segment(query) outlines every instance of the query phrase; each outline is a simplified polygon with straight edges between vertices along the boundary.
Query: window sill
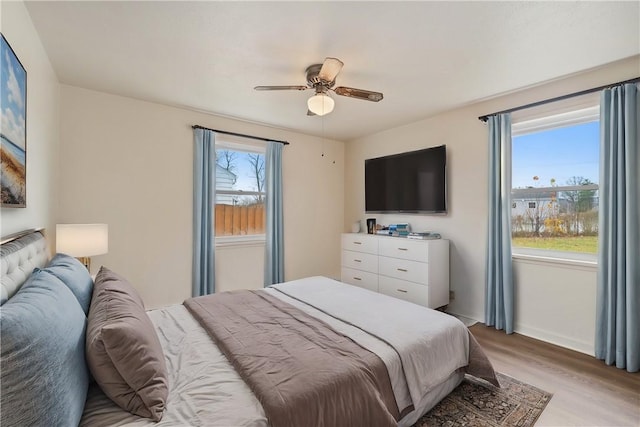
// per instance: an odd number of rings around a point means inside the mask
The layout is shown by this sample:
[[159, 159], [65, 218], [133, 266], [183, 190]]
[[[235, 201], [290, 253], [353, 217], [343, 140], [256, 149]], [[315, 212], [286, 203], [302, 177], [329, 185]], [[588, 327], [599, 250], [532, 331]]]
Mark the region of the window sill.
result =
[[597, 262], [597, 256], [593, 254], [587, 254], [556, 251], [549, 251], [536, 249], [520, 248], [514, 248], [512, 252], [512, 260], [535, 264], [552, 265], [591, 270], [596, 270], [598, 265]]
[[216, 248], [235, 247], [264, 247], [265, 243], [265, 234], [259, 235], [230, 236], [216, 237], [215, 240], [215, 244]]

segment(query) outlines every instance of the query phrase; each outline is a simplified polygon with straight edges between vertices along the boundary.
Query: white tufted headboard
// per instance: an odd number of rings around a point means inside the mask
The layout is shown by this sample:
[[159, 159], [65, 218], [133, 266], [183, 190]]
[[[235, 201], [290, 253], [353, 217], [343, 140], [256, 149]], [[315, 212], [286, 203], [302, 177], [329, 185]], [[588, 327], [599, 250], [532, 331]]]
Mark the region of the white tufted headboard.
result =
[[49, 258], [49, 254], [47, 244], [44, 236], [41, 230], [31, 230], [3, 239], [0, 249], [0, 305], [5, 303], [9, 298], [15, 294], [36, 267], [41, 268], [45, 266]]

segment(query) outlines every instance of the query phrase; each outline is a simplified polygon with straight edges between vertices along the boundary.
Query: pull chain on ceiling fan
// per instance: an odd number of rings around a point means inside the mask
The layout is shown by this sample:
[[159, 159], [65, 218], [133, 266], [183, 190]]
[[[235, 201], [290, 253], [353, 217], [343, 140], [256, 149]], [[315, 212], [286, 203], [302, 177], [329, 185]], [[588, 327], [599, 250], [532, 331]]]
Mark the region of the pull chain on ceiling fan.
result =
[[308, 109], [307, 115], [313, 116], [314, 115], [323, 116], [333, 111], [335, 102], [329, 95], [329, 91], [333, 91], [335, 94], [368, 101], [377, 102], [383, 99], [383, 93], [341, 86], [333, 89], [337, 75], [339, 74], [343, 66], [343, 62], [336, 58], [327, 57], [322, 64], [314, 64], [306, 68], [307, 86], [256, 86], [254, 90], [300, 90], [315, 89], [315, 94], [309, 98], [307, 103]]

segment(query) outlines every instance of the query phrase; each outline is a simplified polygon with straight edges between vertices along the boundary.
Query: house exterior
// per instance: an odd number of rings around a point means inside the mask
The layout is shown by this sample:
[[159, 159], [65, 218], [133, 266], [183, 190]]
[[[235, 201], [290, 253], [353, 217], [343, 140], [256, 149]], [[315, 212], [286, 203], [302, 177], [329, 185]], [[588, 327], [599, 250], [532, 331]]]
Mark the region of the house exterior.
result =
[[[237, 176], [232, 172], [225, 168], [221, 167], [216, 163], [216, 190], [232, 190], [237, 180]], [[221, 204], [234, 205], [234, 200], [237, 196], [221, 194], [216, 194], [216, 204]]]
[[541, 234], [562, 235], [571, 234], [576, 235], [585, 233], [590, 234], [597, 230], [598, 195], [585, 198], [568, 197], [567, 192], [558, 192], [557, 195], [547, 192], [537, 194], [533, 193], [522, 195], [512, 195], [511, 202], [512, 231], [515, 235], [522, 234]]

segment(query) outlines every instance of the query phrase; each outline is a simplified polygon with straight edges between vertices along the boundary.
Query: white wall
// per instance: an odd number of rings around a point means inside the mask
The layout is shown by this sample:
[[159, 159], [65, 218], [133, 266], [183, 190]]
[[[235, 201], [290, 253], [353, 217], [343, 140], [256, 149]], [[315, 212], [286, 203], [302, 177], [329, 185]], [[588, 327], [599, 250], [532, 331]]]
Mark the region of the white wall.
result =
[[27, 72], [27, 114], [26, 119], [27, 153], [26, 157], [27, 167], [26, 208], [1, 208], [0, 235], [5, 236], [25, 229], [45, 227], [51, 237], [54, 231], [56, 196], [57, 150], [59, 142], [59, 83], [23, 2], [0, 2], [2, 33], [15, 52]]
[[[183, 302], [191, 293], [193, 138], [191, 125], [196, 124], [212, 128], [289, 141], [283, 156], [285, 241], [285, 278], [289, 280], [311, 275], [337, 275], [339, 271], [339, 241], [344, 221], [344, 144], [268, 127], [173, 107], [62, 85], [61, 98], [60, 201], [57, 222], [109, 223], [109, 254], [92, 258], [94, 271], [102, 264], [127, 277], [139, 291], [148, 308]], [[263, 287], [263, 247], [219, 247], [216, 251], [216, 277], [218, 290]], [[325, 157], [321, 156], [324, 145]]]
[[[636, 57], [543, 85], [450, 111], [424, 120], [348, 142], [345, 149], [345, 217], [344, 230], [349, 232], [352, 222], [375, 216], [380, 223], [409, 222], [415, 230], [435, 230], [451, 241], [451, 290], [455, 291], [455, 298], [448, 307], [451, 312], [482, 321], [484, 320], [484, 285], [487, 208], [487, 175], [488, 157], [486, 125], [478, 120], [479, 116], [510, 108], [631, 78], [637, 77], [640, 69], [640, 57]], [[515, 262], [516, 300], [515, 331], [589, 353], [593, 352], [595, 313], [595, 271], [578, 270], [551, 264], [529, 264]], [[429, 215], [366, 215], [364, 211], [364, 159], [423, 148], [447, 144], [448, 188], [449, 213], [445, 216]]]
[[574, 265], [566, 265], [550, 263], [542, 264], [538, 262], [521, 259], [515, 259], [513, 263], [516, 301], [515, 306], [515, 323], [517, 332], [592, 355], [594, 351], [596, 301], [596, 281], [597, 268]]

